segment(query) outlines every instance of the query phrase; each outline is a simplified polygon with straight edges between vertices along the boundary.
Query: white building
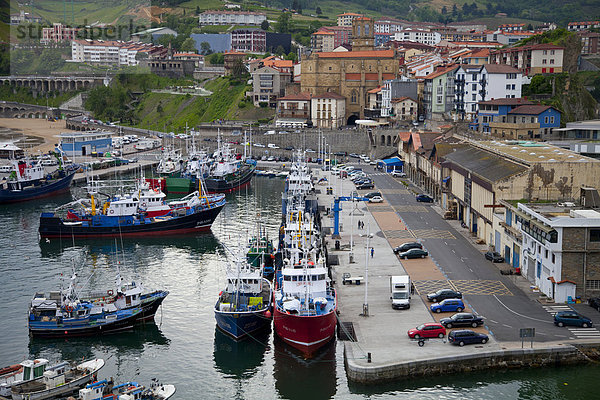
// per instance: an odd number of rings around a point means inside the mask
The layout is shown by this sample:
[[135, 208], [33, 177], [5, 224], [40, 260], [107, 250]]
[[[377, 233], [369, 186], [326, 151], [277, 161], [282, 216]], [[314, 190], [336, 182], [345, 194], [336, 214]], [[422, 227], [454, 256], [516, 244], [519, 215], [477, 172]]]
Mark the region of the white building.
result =
[[77, 39], [72, 41], [72, 62], [81, 62], [102, 65], [134, 66], [139, 64], [139, 60], [136, 57], [139, 52], [148, 52], [157, 47], [151, 44], [136, 42], [108, 41], [84, 39]]
[[508, 31], [498, 30], [491, 33], [486, 33], [486, 42], [496, 42], [500, 43], [504, 45], [511, 45], [519, 41], [530, 37], [536, 34], [536, 32], [526, 31]]
[[341, 26], [352, 27], [352, 23], [354, 19], [364, 16], [362, 14], [352, 13], [345, 13], [337, 15], [337, 26]]
[[374, 33], [395, 33], [402, 30], [405, 24], [401, 21], [389, 18], [382, 18], [375, 21], [374, 26]]
[[319, 95], [313, 96], [311, 100], [311, 113], [313, 126], [331, 129], [336, 129], [344, 124], [345, 120], [345, 106], [346, 98], [336, 93], [330, 92]]
[[472, 65], [461, 65], [457, 71], [455, 81], [455, 105], [456, 117], [462, 119], [473, 120], [478, 111], [478, 102], [488, 100], [502, 98], [520, 98], [523, 81], [523, 76], [517, 69], [507, 65], [491, 64], [486, 64], [482, 66]]
[[590, 209], [582, 209], [571, 204], [556, 205], [552, 204], [525, 204], [519, 203], [517, 214], [517, 225], [524, 238], [520, 256], [523, 261], [522, 274], [545, 295], [559, 303], [567, 302], [570, 296], [574, 301], [576, 294], [586, 297], [597, 294], [599, 280], [595, 277], [598, 273], [598, 265], [595, 261], [598, 255], [598, 242], [600, 242], [600, 212]]
[[222, 10], [220, 11], [205, 11], [199, 15], [199, 25], [259, 25], [267, 19], [265, 13], [249, 11], [238, 11]]
[[394, 34], [394, 40], [399, 41], [410, 41], [415, 42], [422, 43], [433, 46], [437, 44], [441, 41], [441, 33], [435, 32], [429, 30], [413, 28], [407, 28], [399, 31]]

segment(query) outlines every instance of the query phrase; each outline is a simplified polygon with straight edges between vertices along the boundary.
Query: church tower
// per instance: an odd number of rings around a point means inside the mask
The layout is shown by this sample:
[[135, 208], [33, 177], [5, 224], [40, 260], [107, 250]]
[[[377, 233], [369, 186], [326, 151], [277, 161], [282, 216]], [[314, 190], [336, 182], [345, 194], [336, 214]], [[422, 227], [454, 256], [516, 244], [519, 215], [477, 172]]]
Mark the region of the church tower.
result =
[[352, 25], [352, 51], [370, 51], [374, 50], [374, 20], [370, 18], [366, 17], [358, 17], [353, 20]]

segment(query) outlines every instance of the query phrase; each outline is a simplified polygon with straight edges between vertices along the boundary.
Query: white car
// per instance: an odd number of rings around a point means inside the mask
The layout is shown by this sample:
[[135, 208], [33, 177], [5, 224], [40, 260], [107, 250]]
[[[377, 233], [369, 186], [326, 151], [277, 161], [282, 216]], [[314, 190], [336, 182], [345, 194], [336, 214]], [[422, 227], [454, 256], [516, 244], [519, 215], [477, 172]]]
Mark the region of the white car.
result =
[[312, 149], [308, 148], [310, 149], [306, 149], [306, 152], [309, 153], [316, 153], [316, 151]]
[[268, 130], [270, 131], [267, 131], [263, 134], [266, 135], [272, 135], [276, 134], [276, 131], [272, 130]]
[[276, 144], [269, 143], [268, 146], [268, 148], [275, 149], [279, 149], [279, 146], [275, 145]]
[[381, 203], [385, 200], [380, 196], [374, 196], [369, 199], [370, 204], [371, 203]]
[[258, 147], [263, 148], [266, 146], [260, 143], [254, 143], [254, 147]]
[[406, 177], [406, 173], [399, 171], [393, 170], [395, 171], [390, 172], [390, 175], [394, 177], [398, 177], [402, 178]]

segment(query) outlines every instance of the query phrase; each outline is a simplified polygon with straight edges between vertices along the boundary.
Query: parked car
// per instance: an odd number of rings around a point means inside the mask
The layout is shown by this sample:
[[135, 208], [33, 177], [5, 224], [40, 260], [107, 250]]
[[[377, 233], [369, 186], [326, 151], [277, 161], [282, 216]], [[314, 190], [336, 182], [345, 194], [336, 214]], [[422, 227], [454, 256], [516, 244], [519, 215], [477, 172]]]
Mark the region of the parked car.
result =
[[266, 146], [260, 143], [254, 143], [254, 147], [258, 147], [263, 148]]
[[272, 135], [276, 134], [275, 130], [269, 130], [265, 132], [264, 135]]
[[416, 196], [416, 201], [419, 202], [424, 202], [431, 203], [434, 201], [433, 198], [427, 195], [423, 194], [420, 194]]
[[347, 153], [345, 152], [336, 152], [332, 154], [335, 156], [347, 156]]
[[489, 251], [485, 253], [485, 258], [495, 263], [502, 262], [504, 262], [505, 261], [503, 256], [499, 253], [494, 251]]
[[554, 317], [554, 324], [560, 327], [567, 326], [577, 326], [585, 328], [592, 327], [593, 325], [592, 320], [580, 314], [575, 311], [562, 311], [557, 313]]
[[279, 149], [279, 146], [276, 145], [272, 143], [269, 143], [268, 146], [268, 148], [275, 149]]
[[402, 259], [424, 258], [428, 256], [428, 252], [427, 251], [422, 249], [423, 248], [413, 248], [403, 252], [402, 252], [397, 255]]
[[369, 203], [381, 203], [385, 200], [380, 196], [374, 196], [369, 199]]
[[349, 157], [353, 158], [357, 158], [361, 157], [359, 155], [355, 153], [351, 153], [350, 155], [349, 153]]
[[427, 296], [427, 299], [432, 302], [436, 302], [441, 301], [447, 299], [461, 299], [462, 297], [462, 293], [451, 289], [441, 289], [433, 293], [429, 293]]
[[394, 177], [398, 177], [402, 178], [406, 177], [406, 173], [399, 171], [395, 170], [391, 172], [390, 171], [390, 175]]
[[474, 328], [484, 324], [484, 322], [482, 318], [471, 313], [457, 313], [448, 318], [444, 318], [440, 319], [440, 323], [446, 328], [461, 327], [465, 327], [470, 326]]
[[366, 183], [362, 183], [356, 186], [358, 190], [359, 189], [370, 189], [374, 188], [374, 184], [369, 182], [364, 182]]
[[312, 149], [309, 148], [305, 150], [307, 151], [305, 152], [310, 153], [316, 153], [316, 151]]
[[443, 312], [461, 312], [465, 309], [465, 305], [461, 299], [447, 299], [432, 305], [431, 304], [430, 308], [432, 312], [440, 313]]
[[377, 161], [375, 160], [371, 160], [369, 163], [369, 165], [377, 165]]
[[594, 297], [596, 298], [592, 298], [588, 299], [588, 305], [594, 308], [599, 311], [600, 311], [600, 297]]
[[442, 338], [446, 335], [446, 331], [445, 327], [438, 323], [425, 323], [413, 328], [409, 329], [407, 333], [411, 339], [430, 338], [435, 338], [437, 337]]
[[488, 342], [489, 340], [488, 336], [485, 334], [475, 332], [471, 330], [456, 330], [448, 333], [448, 341], [452, 344], [460, 346], [464, 346], [466, 344], [475, 344], [479, 343], [484, 344]]
[[293, 146], [287, 146], [289, 147], [285, 147], [285, 150], [291, 151], [295, 149], [294, 148]]
[[422, 244], [417, 242], [408, 242], [410, 243], [405, 243], [397, 247], [393, 250], [396, 254], [405, 252], [411, 249], [422, 249]]
[[362, 197], [369, 198], [376, 196], [382, 197], [381, 193], [379, 192], [370, 192], [366, 194]]

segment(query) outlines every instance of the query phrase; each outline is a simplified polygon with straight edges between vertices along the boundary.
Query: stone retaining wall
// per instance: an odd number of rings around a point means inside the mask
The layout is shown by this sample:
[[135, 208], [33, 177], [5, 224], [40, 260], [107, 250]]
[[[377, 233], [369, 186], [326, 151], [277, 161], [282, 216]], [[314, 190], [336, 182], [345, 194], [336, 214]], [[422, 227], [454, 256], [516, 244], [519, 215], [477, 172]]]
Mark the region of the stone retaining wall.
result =
[[[397, 380], [423, 376], [435, 376], [451, 373], [461, 373], [493, 369], [507, 369], [548, 366], [558, 366], [591, 362], [588, 357], [576, 347], [569, 345], [538, 349], [518, 349], [502, 350], [443, 357], [432, 359], [415, 361], [384, 365], [358, 365], [354, 360], [352, 345], [347, 342], [344, 353], [347, 377], [350, 381], [363, 384], [378, 384]], [[598, 349], [598, 344], [591, 348]]]

